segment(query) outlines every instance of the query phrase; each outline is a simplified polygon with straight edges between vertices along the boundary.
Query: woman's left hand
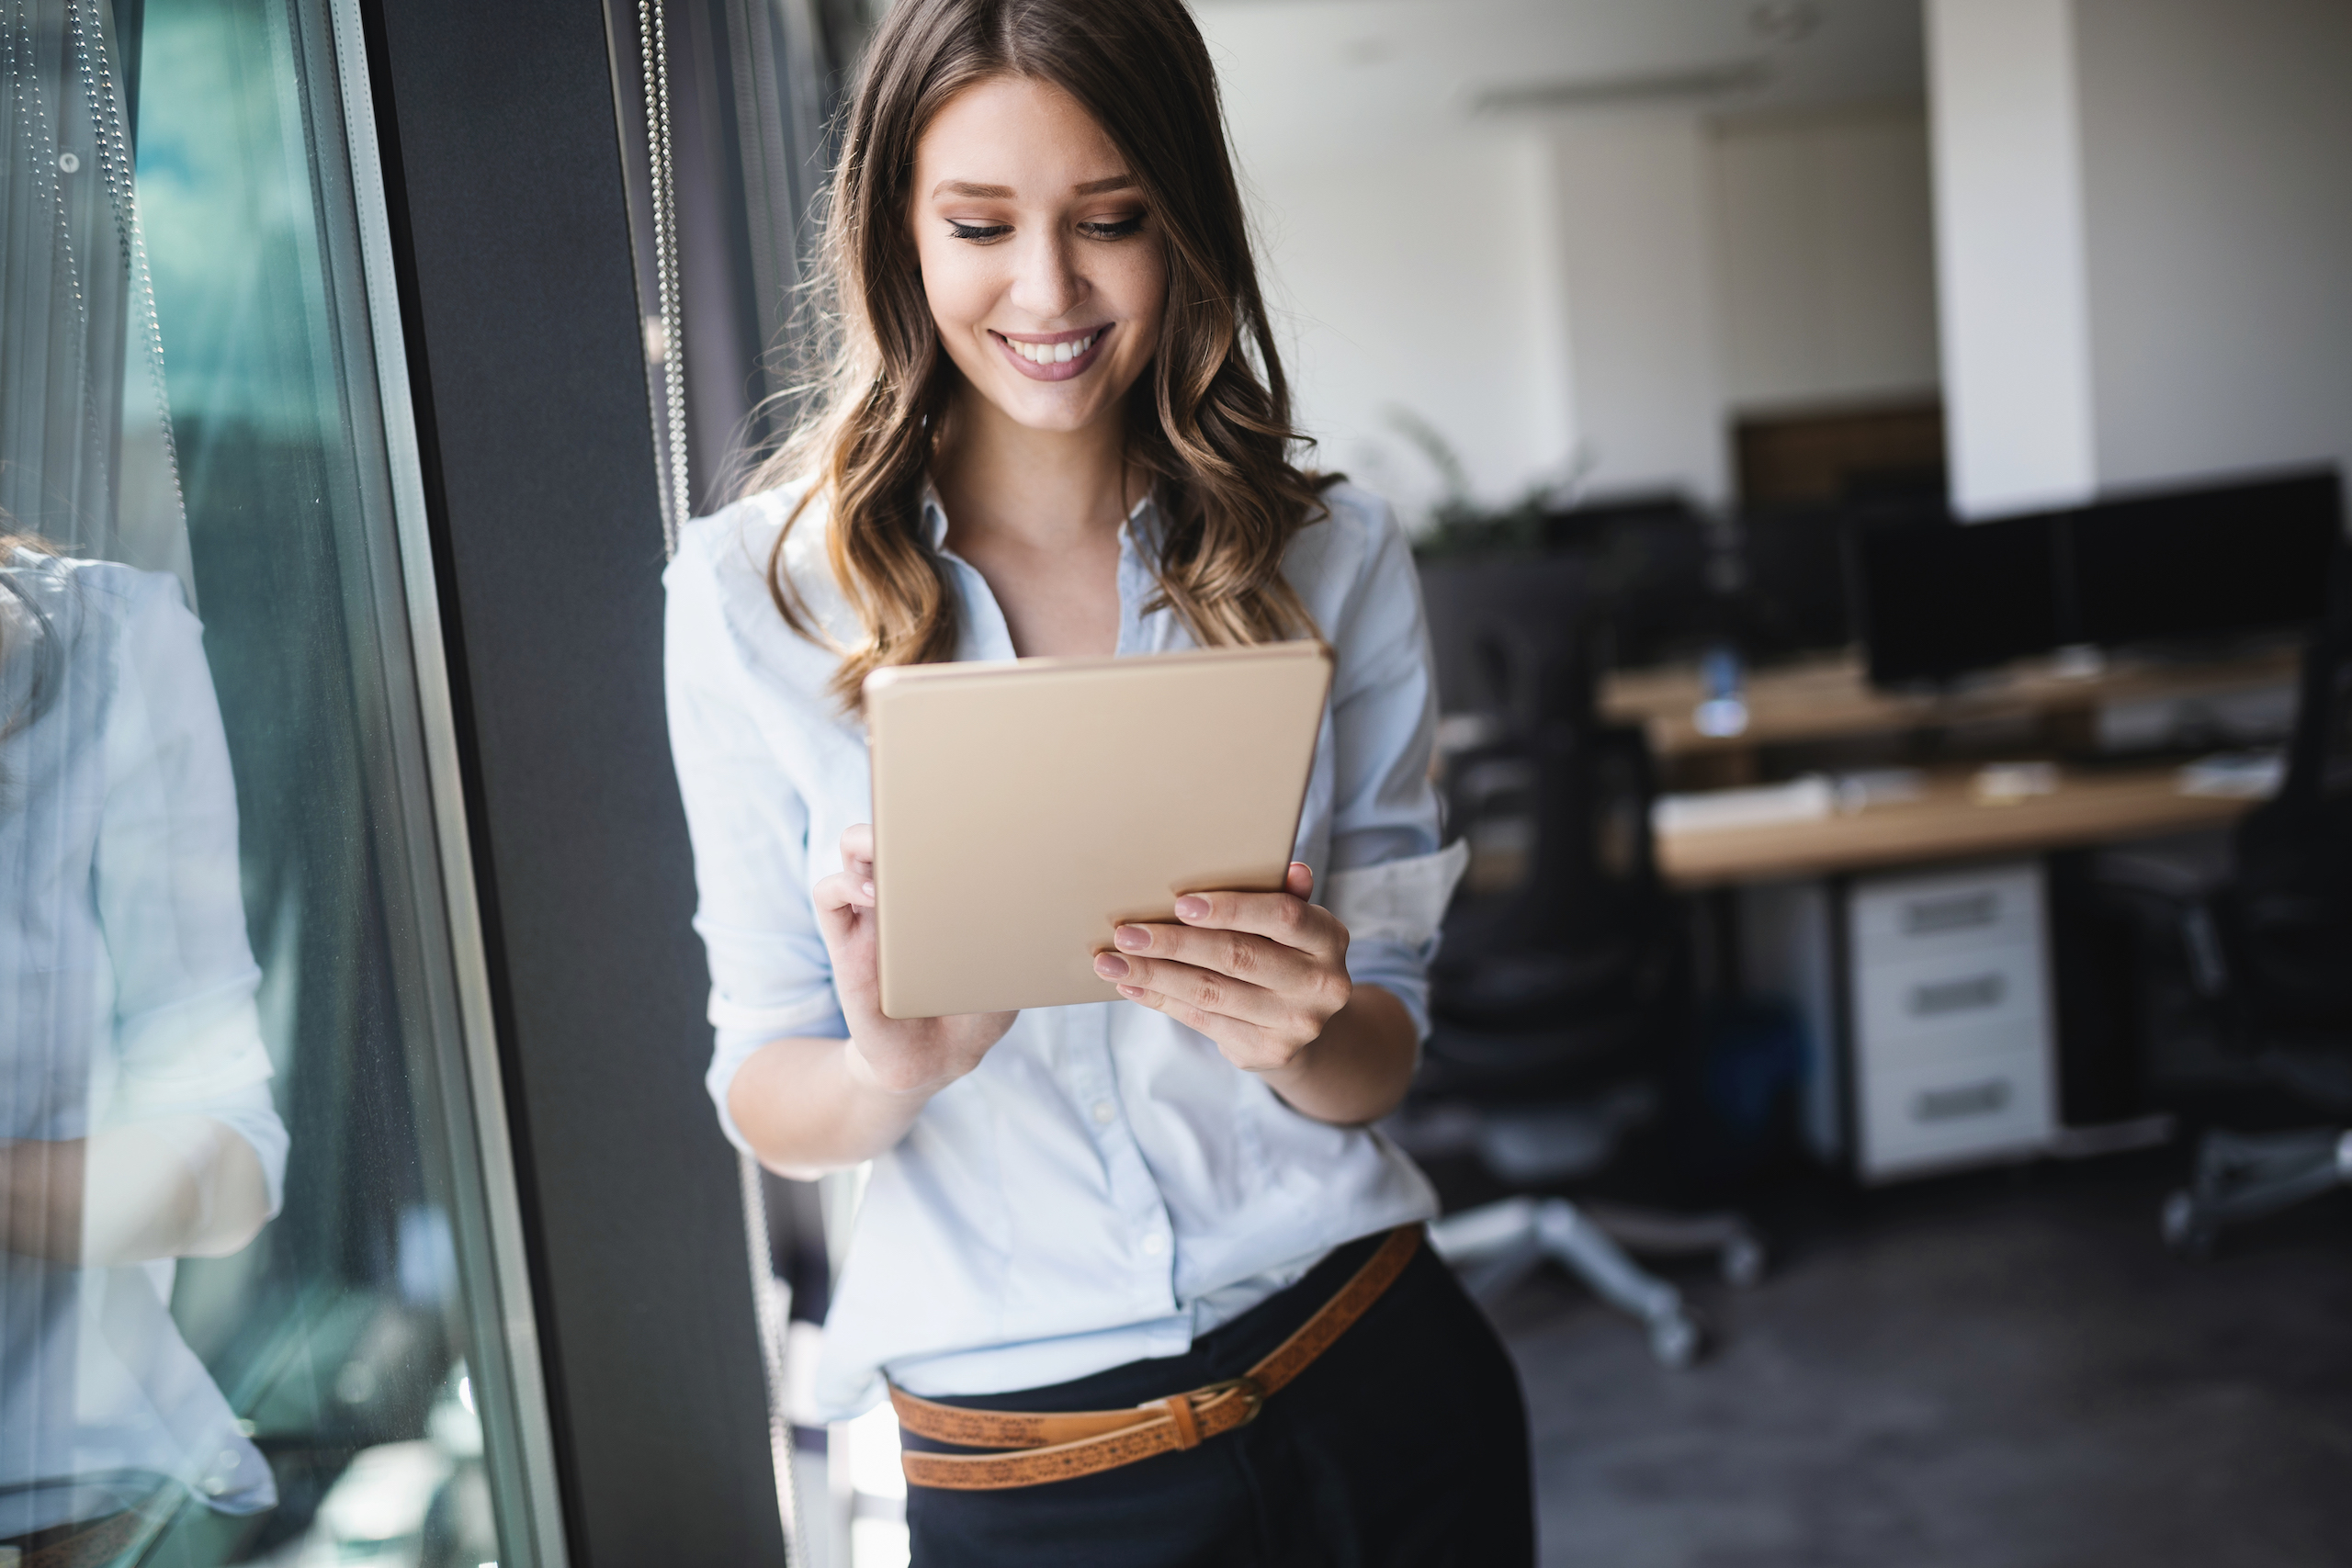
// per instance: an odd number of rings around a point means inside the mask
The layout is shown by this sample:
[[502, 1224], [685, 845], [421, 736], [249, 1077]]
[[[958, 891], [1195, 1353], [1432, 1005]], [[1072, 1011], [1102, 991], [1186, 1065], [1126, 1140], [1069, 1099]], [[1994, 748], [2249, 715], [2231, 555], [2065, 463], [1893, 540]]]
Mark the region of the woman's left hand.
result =
[[1281, 893], [1220, 892], [1188, 894], [1174, 904], [1180, 924], [1120, 925], [1113, 934], [1117, 952], [1098, 954], [1095, 971], [1128, 998], [1159, 1010], [1210, 1037], [1233, 1065], [1255, 1073], [1277, 1073], [1293, 1066], [1351, 999], [1351, 987], [1345, 963], [1350, 933], [1337, 916], [1306, 901], [1315, 882], [1310, 867], [1292, 862]]

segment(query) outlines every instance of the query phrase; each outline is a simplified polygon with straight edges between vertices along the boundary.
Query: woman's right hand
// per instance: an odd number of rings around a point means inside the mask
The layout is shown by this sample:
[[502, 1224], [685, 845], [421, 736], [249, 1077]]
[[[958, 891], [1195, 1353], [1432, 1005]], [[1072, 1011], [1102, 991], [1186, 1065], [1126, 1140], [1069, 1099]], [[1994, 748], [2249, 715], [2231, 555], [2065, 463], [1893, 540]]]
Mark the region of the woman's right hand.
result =
[[846, 1062], [853, 1076], [866, 1086], [890, 1095], [928, 1096], [971, 1071], [1009, 1029], [1018, 1014], [1012, 1011], [910, 1020], [892, 1020], [881, 1012], [878, 976], [878, 921], [872, 826], [861, 823], [847, 829], [841, 840], [842, 869], [818, 881], [813, 890], [814, 907], [831, 959], [835, 989], [851, 1032]]

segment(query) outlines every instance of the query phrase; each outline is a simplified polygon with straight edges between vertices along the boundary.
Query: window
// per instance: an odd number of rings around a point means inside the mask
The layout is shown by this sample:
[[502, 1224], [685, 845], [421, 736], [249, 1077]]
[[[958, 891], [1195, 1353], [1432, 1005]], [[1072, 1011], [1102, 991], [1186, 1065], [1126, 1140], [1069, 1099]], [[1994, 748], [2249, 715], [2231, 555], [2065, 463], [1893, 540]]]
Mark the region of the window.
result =
[[83, 1550], [155, 1564], [560, 1562], [548, 1444], [470, 897], [356, 11], [343, 0], [4, 0], [0, 7], [0, 1544], [87, 1538]]

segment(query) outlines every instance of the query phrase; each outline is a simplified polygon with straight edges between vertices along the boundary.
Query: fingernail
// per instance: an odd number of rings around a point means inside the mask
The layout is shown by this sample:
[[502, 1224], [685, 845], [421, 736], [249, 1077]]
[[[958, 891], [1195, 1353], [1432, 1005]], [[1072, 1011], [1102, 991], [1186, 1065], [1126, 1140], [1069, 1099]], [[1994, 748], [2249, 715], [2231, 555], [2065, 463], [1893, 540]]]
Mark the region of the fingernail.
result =
[[865, 895], [870, 897], [875, 895], [875, 886], [871, 881], [861, 884], [862, 890]]
[[1141, 951], [1149, 944], [1149, 934], [1136, 927], [1122, 926], [1114, 929], [1114, 942], [1118, 946], [1130, 951]]
[[1123, 985], [1116, 987], [1123, 996], [1131, 998], [1139, 998], [1145, 994], [1142, 988], [1138, 987]]
[[1186, 919], [1202, 919], [1210, 913], [1211, 906], [1208, 899], [1199, 896], [1188, 895], [1176, 899], [1173, 911], [1180, 917]]
[[1119, 979], [1130, 973], [1130, 966], [1126, 960], [1114, 953], [1104, 953], [1097, 956], [1094, 966], [1097, 974], [1107, 979]]

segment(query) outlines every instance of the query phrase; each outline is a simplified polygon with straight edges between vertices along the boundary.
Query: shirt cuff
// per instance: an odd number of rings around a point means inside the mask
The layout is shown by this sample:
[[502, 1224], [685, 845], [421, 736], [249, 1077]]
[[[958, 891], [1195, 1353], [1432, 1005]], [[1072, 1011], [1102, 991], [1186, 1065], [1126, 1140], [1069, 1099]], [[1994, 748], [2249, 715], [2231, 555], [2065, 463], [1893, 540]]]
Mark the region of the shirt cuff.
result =
[[1349, 929], [1353, 942], [1387, 941], [1419, 946], [1436, 937], [1455, 886], [1469, 861], [1467, 840], [1459, 840], [1435, 853], [1385, 861], [1329, 874], [1326, 905]]
[[751, 1055], [770, 1042], [786, 1037], [847, 1038], [850, 1031], [837, 1004], [820, 1016], [808, 1017], [804, 1010], [798, 1025], [782, 1030], [720, 1027], [717, 1032], [712, 1060], [705, 1080], [723, 1134], [737, 1149], [747, 1154], [754, 1153], [732, 1118], [728, 1103], [731, 1086], [741, 1066]]
[[1385, 940], [1351, 941], [1345, 959], [1352, 985], [1377, 985], [1396, 995], [1413, 1021], [1417, 1041], [1426, 1039], [1430, 1032], [1428, 1003], [1427, 964], [1434, 955], [1438, 940], [1433, 936], [1425, 942], [1414, 944]]
[[165, 1117], [200, 1117], [220, 1124], [243, 1140], [253, 1149], [265, 1179], [268, 1216], [273, 1219], [282, 1211], [286, 1171], [290, 1139], [266, 1083], [257, 1082], [207, 1097], [155, 1105], [109, 1116], [106, 1126], [123, 1127]]

